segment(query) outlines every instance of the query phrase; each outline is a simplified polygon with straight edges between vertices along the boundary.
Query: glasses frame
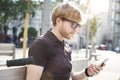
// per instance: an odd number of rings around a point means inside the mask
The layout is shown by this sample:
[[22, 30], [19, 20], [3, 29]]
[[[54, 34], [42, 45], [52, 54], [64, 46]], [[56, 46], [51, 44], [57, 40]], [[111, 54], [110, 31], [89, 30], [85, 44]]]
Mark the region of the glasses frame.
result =
[[76, 29], [77, 27], [80, 28], [82, 26], [76, 22], [65, 18], [61, 18], [62, 20], [67, 21], [72, 23], [71, 27], [72, 29]]

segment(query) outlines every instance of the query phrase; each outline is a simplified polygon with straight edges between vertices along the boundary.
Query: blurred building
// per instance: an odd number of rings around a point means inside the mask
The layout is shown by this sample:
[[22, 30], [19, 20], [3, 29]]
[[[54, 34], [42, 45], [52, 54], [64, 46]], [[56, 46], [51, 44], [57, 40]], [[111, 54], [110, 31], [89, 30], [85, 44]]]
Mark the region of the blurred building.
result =
[[117, 47], [120, 47], [120, 0], [109, 0], [109, 10], [108, 23], [109, 28], [110, 26], [110, 31], [109, 29], [107, 36], [106, 37], [107, 41], [112, 43], [113, 49]]

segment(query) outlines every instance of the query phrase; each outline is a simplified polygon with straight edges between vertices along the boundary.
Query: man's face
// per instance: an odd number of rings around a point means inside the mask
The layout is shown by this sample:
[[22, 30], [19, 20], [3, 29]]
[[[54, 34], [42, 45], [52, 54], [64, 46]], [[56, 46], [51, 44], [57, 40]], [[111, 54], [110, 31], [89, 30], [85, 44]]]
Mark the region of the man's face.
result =
[[66, 18], [61, 18], [62, 22], [62, 24], [60, 30], [59, 30], [61, 35], [65, 38], [67, 39], [71, 39], [78, 30], [79, 30], [80, 26], [79, 24], [71, 20], [65, 19]]

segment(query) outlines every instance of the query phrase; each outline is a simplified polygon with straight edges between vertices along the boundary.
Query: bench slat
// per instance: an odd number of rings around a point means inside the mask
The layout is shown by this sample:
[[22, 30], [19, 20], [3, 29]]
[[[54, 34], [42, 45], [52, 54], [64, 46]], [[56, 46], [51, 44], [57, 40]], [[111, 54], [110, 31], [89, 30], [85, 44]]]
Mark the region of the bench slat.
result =
[[26, 73], [27, 67], [25, 66], [23, 67], [19, 67], [6, 69], [0, 70], [0, 80], [25, 80], [26, 78]]

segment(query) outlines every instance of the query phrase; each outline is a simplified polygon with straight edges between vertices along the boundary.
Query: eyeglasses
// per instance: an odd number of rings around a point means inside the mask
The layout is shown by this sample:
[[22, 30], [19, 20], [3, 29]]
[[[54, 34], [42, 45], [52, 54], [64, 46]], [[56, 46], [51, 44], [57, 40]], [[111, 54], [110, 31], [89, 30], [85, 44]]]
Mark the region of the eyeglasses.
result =
[[62, 20], [67, 21], [72, 23], [71, 28], [74, 29], [78, 27], [78, 28], [82, 26], [81, 25], [75, 22], [65, 18], [61, 18]]

